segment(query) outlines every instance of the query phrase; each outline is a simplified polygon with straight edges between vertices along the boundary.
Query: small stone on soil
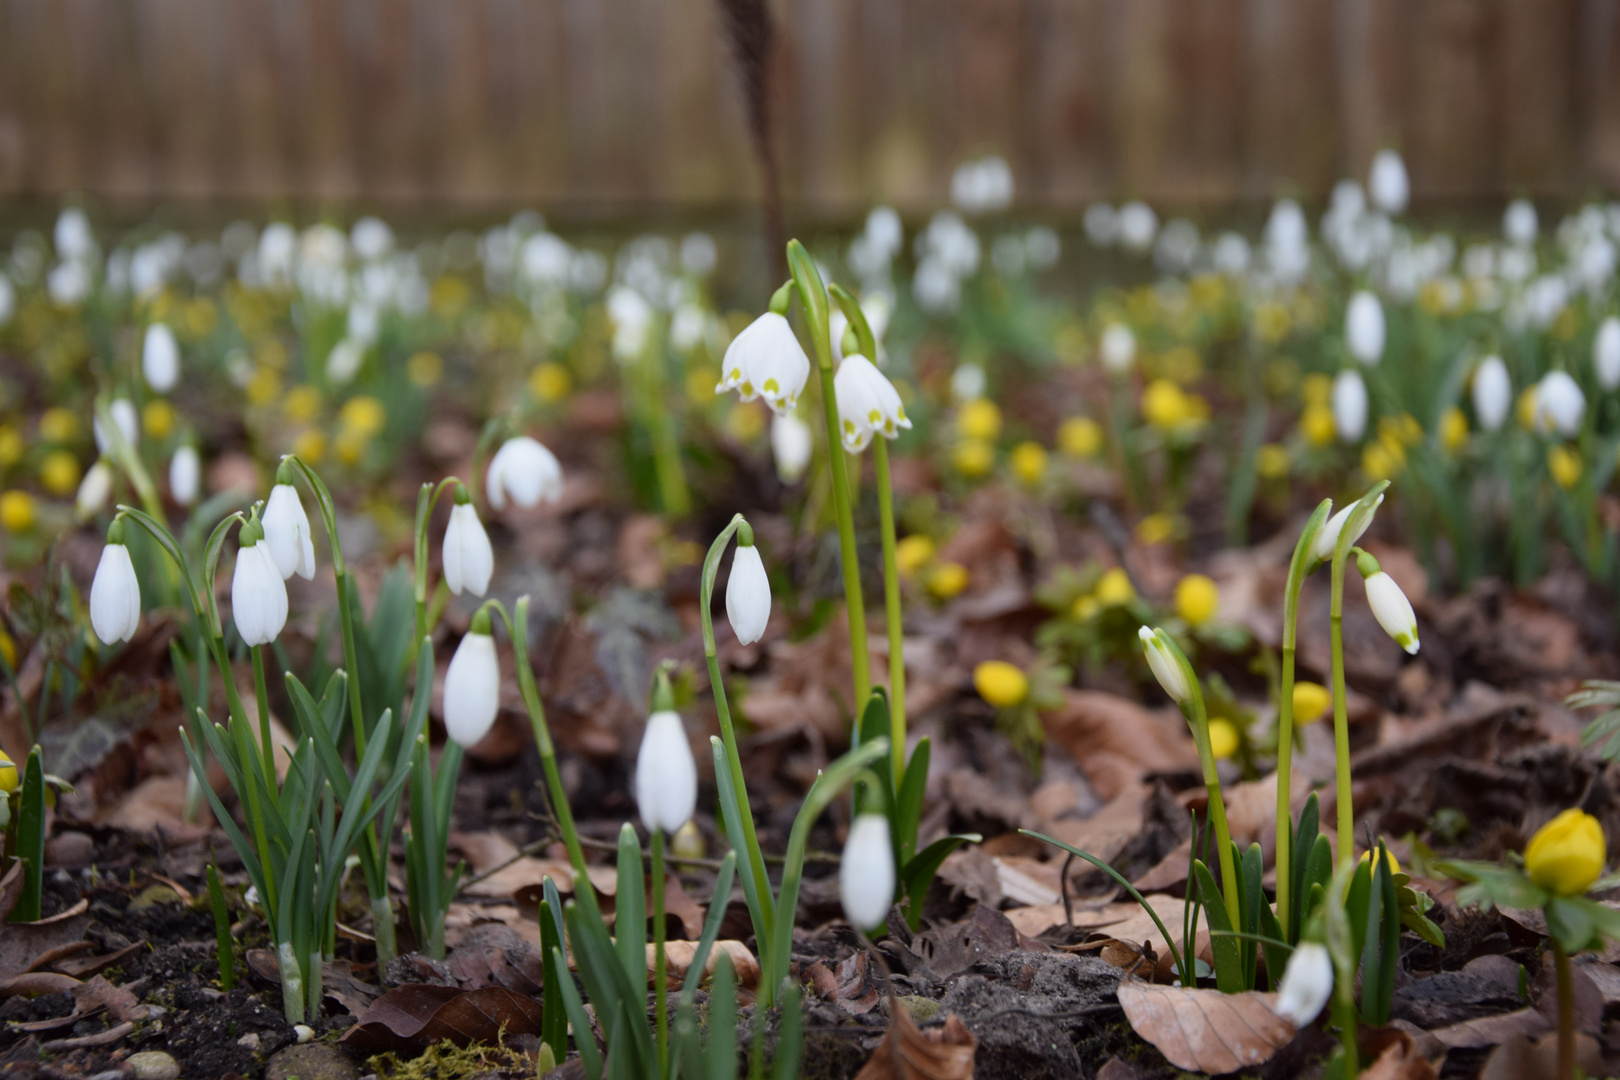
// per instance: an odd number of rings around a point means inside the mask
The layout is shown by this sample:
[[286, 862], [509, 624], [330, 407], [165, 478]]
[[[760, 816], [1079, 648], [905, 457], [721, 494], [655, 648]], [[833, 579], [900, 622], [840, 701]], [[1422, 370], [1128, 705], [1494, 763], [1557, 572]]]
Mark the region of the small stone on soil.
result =
[[286, 1047], [271, 1058], [264, 1075], [266, 1080], [357, 1080], [361, 1073], [342, 1051], [320, 1042]]
[[178, 1063], [171, 1055], [162, 1051], [142, 1051], [131, 1055], [127, 1060], [126, 1065], [136, 1080], [179, 1080], [180, 1070]]

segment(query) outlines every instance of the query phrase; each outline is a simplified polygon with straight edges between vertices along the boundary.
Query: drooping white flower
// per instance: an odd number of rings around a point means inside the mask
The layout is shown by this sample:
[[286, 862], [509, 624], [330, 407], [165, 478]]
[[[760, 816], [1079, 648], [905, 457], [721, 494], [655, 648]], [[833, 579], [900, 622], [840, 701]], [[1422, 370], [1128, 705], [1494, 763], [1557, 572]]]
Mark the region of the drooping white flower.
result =
[[1518, 198], [1511, 201], [1504, 212], [1503, 225], [1504, 236], [1509, 243], [1522, 246], [1534, 243], [1537, 236], [1539, 224], [1538, 217], [1534, 204], [1527, 198]]
[[283, 578], [268, 544], [261, 538], [239, 549], [233, 575], [231, 597], [233, 618], [243, 642], [250, 646], [268, 644], [280, 634], [288, 614], [288, 598]]
[[813, 448], [812, 432], [808, 424], [792, 413], [774, 417], [771, 432], [771, 445], [779, 478], [785, 483], [796, 483], [804, 474], [810, 462]]
[[87, 214], [79, 207], [67, 207], [62, 210], [55, 224], [54, 237], [56, 251], [63, 259], [85, 260], [96, 251], [96, 242]]
[[741, 332], [728, 347], [722, 362], [722, 380], [716, 387], [716, 394], [736, 390], [742, 402], [762, 397], [779, 416], [793, 409], [810, 373], [810, 362], [786, 318], [773, 312], [766, 312]]
[[950, 386], [953, 400], [961, 405], [984, 396], [987, 380], [985, 372], [982, 365], [969, 361], [959, 365], [953, 373]]
[[1331, 398], [1331, 406], [1338, 438], [1345, 443], [1354, 443], [1360, 440], [1366, 429], [1368, 410], [1368, 394], [1365, 382], [1358, 371], [1347, 368], [1339, 372], [1333, 384]]
[[1400, 154], [1391, 148], [1378, 151], [1373, 160], [1369, 175], [1368, 190], [1374, 205], [1388, 214], [1395, 215], [1401, 213], [1407, 206], [1410, 195], [1410, 185], [1406, 168]]
[[1612, 391], [1620, 387], [1620, 318], [1611, 315], [1604, 319], [1594, 340], [1593, 353], [1594, 368], [1598, 383], [1604, 390]]
[[142, 368], [144, 377], [151, 388], [159, 393], [167, 393], [177, 384], [180, 373], [180, 354], [178, 344], [172, 331], [166, 324], [159, 322], [148, 326], [145, 333], [142, 357]]
[[1370, 292], [1361, 289], [1353, 295], [1347, 308], [1345, 325], [1346, 341], [1351, 354], [1362, 364], [1370, 366], [1378, 363], [1385, 349], [1386, 327], [1384, 311], [1378, 298]]
[[443, 544], [443, 573], [446, 584], [453, 595], [460, 595], [464, 589], [474, 595], [483, 596], [487, 591], [493, 571], [493, 550], [487, 534], [470, 500], [453, 505]]
[[1137, 253], [1146, 252], [1152, 245], [1158, 231], [1159, 222], [1156, 214], [1148, 205], [1140, 201], [1131, 201], [1120, 207], [1117, 218], [1118, 239], [1127, 250]]
[[[139, 416], [133, 403], [124, 398], [113, 399], [108, 408], [108, 412], [126, 445], [132, 449], [136, 446], [139, 435]], [[111, 444], [108, 434], [99, 415], [93, 421], [93, 431], [96, 445], [99, 453], [105, 455], [111, 451]]]
[[471, 747], [483, 739], [493, 725], [498, 713], [500, 676], [495, 644], [489, 630], [488, 616], [482, 613], [475, 618], [472, 630], [463, 637], [447, 668], [444, 687], [443, 717], [448, 736], [463, 747]]
[[1554, 370], [1544, 376], [1537, 386], [1535, 396], [1535, 418], [1537, 428], [1545, 433], [1554, 432], [1571, 439], [1579, 433], [1586, 406], [1584, 395], [1573, 377], [1563, 370]]
[[635, 794], [643, 823], [649, 833], [659, 830], [672, 835], [688, 822], [694, 813], [697, 794], [697, 777], [695, 761], [679, 715], [675, 711], [659, 710], [649, 717], [638, 755], [635, 777]]
[[1128, 326], [1120, 323], [1111, 323], [1105, 328], [1101, 340], [1101, 355], [1105, 368], [1111, 372], [1120, 373], [1128, 370], [1135, 358], [1136, 346], [1134, 334]]
[[138, 628], [141, 609], [139, 585], [127, 547], [122, 542], [109, 539], [103, 550], [92, 584], [89, 604], [92, 627], [100, 640], [107, 645], [130, 640]]
[[1166, 692], [1178, 705], [1187, 700], [1191, 693], [1191, 688], [1181, 664], [1170, 648], [1162, 633], [1146, 626], [1140, 626], [1138, 636], [1143, 645], [1146, 660], [1155, 677]]
[[81, 519], [93, 516], [104, 508], [111, 494], [113, 476], [110, 466], [103, 460], [97, 460], [86, 472], [80, 483], [76, 496], [76, 515]]
[[840, 896], [846, 919], [852, 926], [864, 931], [882, 925], [893, 903], [896, 875], [888, 818], [878, 813], [861, 813], [852, 821], [841, 860], [839, 874]]
[[850, 355], [840, 364], [834, 382], [843, 445], [848, 452], [858, 453], [864, 449], [876, 433], [892, 440], [898, 438], [899, 429], [912, 427], [896, 388], [867, 357]]
[[1330, 997], [1335, 980], [1331, 956], [1326, 946], [1318, 942], [1304, 941], [1295, 948], [1288, 961], [1283, 974], [1276, 1003], [1273, 1008], [1277, 1015], [1300, 1028], [1312, 1023], [1321, 1012]]
[[264, 508], [262, 518], [264, 538], [278, 571], [284, 580], [296, 572], [306, 580], [313, 579], [315, 564], [311, 525], [296, 489], [290, 482], [278, 482], [273, 488]]
[[381, 258], [392, 249], [394, 241], [393, 232], [386, 222], [374, 216], [365, 216], [356, 221], [351, 229], [350, 244], [357, 256], [363, 260], [373, 260]]
[[[1331, 516], [1319, 529], [1313, 550], [1313, 556], [1317, 561], [1326, 562], [1332, 558], [1339, 537], [1356, 505], [1353, 501]], [[1367, 519], [1348, 541], [1350, 545], [1355, 544], [1370, 526], [1373, 515], [1368, 515]], [[1381, 493], [1377, 499], [1377, 505], [1381, 505], [1385, 496]]]
[[491, 506], [497, 510], [505, 509], [508, 498], [523, 509], [532, 509], [542, 501], [555, 504], [564, 493], [561, 467], [555, 455], [535, 439], [524, 435], [508, 439], [492, 458], [486, 474], [486, 490]]
[[1482, 429], [1490, 433], [1498, 430], [1504, 422], [1512, 406], [1512, 384], [1506, 365], [1499, 356], [1491, 355], [1483, 359], [1474, 373], [1471, 390], [1475, 414]]
[[196, 503], [200, 486], [200, 460], [197, 450], [191, 444], [184, 444], [177, 449], [171, 459], [169, 471], [169, 482], [170, 492], [175, 501], [182, 506], [190, 506]]
[[353, 379], [358, 372], [365, 358], [366, 347], [363, 341], [354, 337], [346, 336], [335, 345], [328, 355], [326, 365], [326, 376], [332, 382], [338, 385], [346, 384]]
[[726, 591], [726, 607], [728, 619], [740, 644], [747, 645], [759, 640], [763, 636], [770, 614], [771, 599], [770, 584], [757, 547], [739, 543], [735, 551]]
[[1368, 602], [1381, 627], [1409, 654], [1415, 654], [1420, 650], [1414, 611], [1408, 599], [1397, 583], [1385, 572], [1380, 570], [1364, 580]]

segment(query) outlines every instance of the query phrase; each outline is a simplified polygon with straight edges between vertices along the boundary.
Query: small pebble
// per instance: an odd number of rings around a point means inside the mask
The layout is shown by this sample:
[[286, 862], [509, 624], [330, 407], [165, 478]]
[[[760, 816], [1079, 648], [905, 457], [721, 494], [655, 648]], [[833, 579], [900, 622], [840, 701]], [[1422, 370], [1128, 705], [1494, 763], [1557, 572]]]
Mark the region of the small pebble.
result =
[[180, 1068], [175, 1059], [164, 1051], [142, 1051], [131, 1055], [126, 1062], [127, 1067], [136, 1080], [180, 1080]]
[[87, 1079], [89, 1080], [127, 1080], [127, 1074], [121, 1069], [112, 1069], [95, 1074]]
[[47, 865], [74, 868], [90, 865], [95, 855], [95, 845], [93, 839], [85, 833], [74, 831], [66, 831], [56, 835], [47, 841], [45, 851]]
[[297, 1043], [304, 1044], [311, 1042], [314, 1038], [315, 1034], [313, 1029], [309, 1025], [303, 1024], [295, 1024], [293, 1029], [297, 1039]]
[[261, 1041], [260, 1037], [258, 1033], [251, 1032], [244, 1035], [237, 1040], [238, 1045], [255, 1052], [259, 1049]]

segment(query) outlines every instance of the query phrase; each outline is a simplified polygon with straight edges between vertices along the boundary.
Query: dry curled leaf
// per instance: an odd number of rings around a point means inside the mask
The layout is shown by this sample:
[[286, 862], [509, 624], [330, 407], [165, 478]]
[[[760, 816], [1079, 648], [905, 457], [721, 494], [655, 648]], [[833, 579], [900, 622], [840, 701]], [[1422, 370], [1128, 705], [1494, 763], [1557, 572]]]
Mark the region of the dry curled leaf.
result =
[[[756, 987], [760, 974], [758, 962], [742, 941], [728, 939], [714, 941], [705, 963], [705, 975], [710, 977], [722, 952], [729, 958], [739, 985], [748, 988]], [[665, 950], [667, 978], [673, 983], [683, 980], [696, 954], [698, 943], [690, 941], [668, 941]], [[649, 943], [646, 947], [647, 968], [650, 975], [655, 969], [655, 947]]]
[[521, 1034], [539, 1035], [543, 1015], [539, 1001], [497, 986], [464, 992], [456, 988], [421, 984], [394, 987], [371, 1004], [353, 1027], [341, 1038], [344, 1043], [360, 1053], [411, 1052], [445, 1039], [463, 1047], [475, 1042], [491, 1042]]
[[977, 1040], [957, 1015], [947, 1015], [943, 1029], [920, 1030], [906, 1009], [891, 1000], [891, 1025], [873, 1055], [857, 1075], [855, 1080], [972, 1080]]
[[1228, 995], [1218, 991], [1156, 985], [1127, 977], [1119, 986], [1118, 999], [1135, 1033], [1157, 1048], [1178, 1069], [1217, 1074], [1260, 1065], [1294, 1037], [1295, 1027], [1272, 1010], [1277, 995], [1252, 991]]

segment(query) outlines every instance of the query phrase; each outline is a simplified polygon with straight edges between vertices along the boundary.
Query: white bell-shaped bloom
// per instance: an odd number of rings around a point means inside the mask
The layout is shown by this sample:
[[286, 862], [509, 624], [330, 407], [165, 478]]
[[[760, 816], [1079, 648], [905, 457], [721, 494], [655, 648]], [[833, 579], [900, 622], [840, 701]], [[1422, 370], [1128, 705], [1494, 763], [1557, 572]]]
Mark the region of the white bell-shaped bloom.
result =
[[563, 494], [562, 470], [555, 455], [535, 439], [525, 435], [508, 439], [492, 458], [486, 474], [486, 490], [491, 506], [498, 511], [506, 508], [508, 498], [521, 508], [532, 509], [542, 501], [555, 504]]
[[1105, 328], [1101, 340], [1101, 356], [1105, 368], [1112, 372], [1121, 373], [1129, 369], [1135, 359], [1136, 345], [1134, 334], [1128, 326], [1120, 323], [1111, 323]]
[[1594, 339], [1593, 352], [1594, 369], [1598, 383], [1606, 392], [1620, 388], [1620, 318], [1610, 315], [1603, 320]]
[[127, 547], [122, 543], [108, 542], [104, 548], [92, 583], [89, 606], [92, 627], [100, 640], [108, 645], [131, 639], [138, 628], [141, 609], [139, 585]]
[[896, 875], [888, 818], [878, 813], [861, 813], [851, 824], [841, 860], [839, 874], [840, 896], [845, 916], [850, 925], [864, 931], [882, 925], [893, 903]]
[[90, 517], [101, 511], [106, 505], [111, 494], [113, 475], [111, 468], [104, 460], [97, 460], [86, 472], [79, 485], [76, 496], [76, 514], [81, 519]]
[[987, 377], [983, 367], [976, 363], [969, 361], [959, 365], [952, 374], [950, 386], [952, 399], [960, 405], [984, 397], [987, 385]]
[[233, 618], [242, 640], [249, 646], [268, 644], [280, 634], [288, 615], [288, 599], [284, 580], [267, 543], [263, 539], [239, 549], [233, 575], [231, 597]]
[[453, 505], [443, 544], [443, 572], [445, 581], [452, 594], [459, 595], [465, 590], [476, 596], [485, 596], [493, 571], [493, 552], [490, 540], [471, 502]]
[[[1326, 562], [1332, 558], [1338, 539], [1357, 503], [1352, 502], [1331, 516], [1319, 529], [1313, 550], [1313, 556], [1317, 561]], [[1349, 545], [1354, 545], [1370, 526], [1373, 515], [1368, 515], [1367, 519], [1348, 541]], [[1381, 505], [1384, 500], [1384, 494], [1379, 494], [1376, 504]]]
[[1488, 432], [1493, 432], [1499, 429], [1505, 421], [1512, 405], [1512, 388], [1510, 375], [1501, 357], [1492, 354], [1482, 360], [1474, 373], [1471, 390], [1472, 400], [1476, 417], [1482, 429]]
[[1391, 149], [1385, 149], [1378, 152], [1373, 159], [1369, 175], [1368, 190], [1373, 204], [1379, 209], [1391, 215], [1399, 214], [1406, 208], [1410, 195], [1410, 186], [1406, 167], [1399, 153]]
[[1277, 1015], [1299, 1027], [1305, 1027], [1315, 1020], [1327, 1003], [1334, 985], [1334, 974], [1331, 956], [1326, 946], [1318, 942], [1304, 941], [1296, 947], [1287, 962], [1273, 1009]]
[[635, 793], [643, 824], [649, 833], [657, 831], [674, 834], [693, 817], [697, 794], [697, 775], [695, 761], [679, 715], [674, 711], [660, 710], [649, 717], [638, 755], [635, 777]]
[[1338, 373], [1333, 384], [1331, 398], [1331, 408], [1338, 437], [1344, 443], [1354, 443], [1360, 440], [1366, 429], [1368, 414], [1368, 394], [1365, 382], [1358, 371], [1346, 368]]
[[200, 490], [200, 460], [197, 450], [191, 444], [184, 444], [177, 449], [171, 459], [169, 471], [169, 485], [171, 495], [178, 504], [189, 507], [195, 504]]
[[283, 579], [287, 579], [295, 572], [307, 580], [313, 578], [315, 562], [310, 522], [295, 487], [289, 483], [276, 483], [263, 510], [262, 523], [265, 535], [264, 540]]
[[726, 607], [728, 619], [740, 644], [747, 645], [759, 640], [763, 635], [770, 615], [771, 595], [769, 580], [757, 547], [739, 544], [735, 550], [726, 592]]
[[338, 385], [344, 385], [351, 381], [358, 372], [365, 358], [366, 346], [362, 340], [352, 337], [346, 336], [335, 345], [328, 355], [326, 365], [326, 377], [332, 382]]
[[56, 251], [62, 258], [84, 260], [96, 252], [96, 242], [88, 217], [82, 209], [77, 207], [67, 207], [62, 210], [55, 224], [54, 237]]
[[1386, 331], [1385, 315], [1381, 303], [1375, 295], [1362, 289], [1353, 295], [1347, 308], [1345, 324], [1346, 342], [1351, 353], [1361, 364], [1370, 366], [1378, 363], [1385, 349]]
[[147, 327], [144, 339], [142, 358], [143, 374], [150, 388], [160, 393], [167, 393], [177, 384], [180, 373], [180, 354], [178, 344], [172, 331], [165, 323], [153, 323]]
[[1369, 604], [1376, 619], [1387, 633], [1410, 654], [1415, 654], [1420, 650], [1414, 611], [1407, 597], [1391, 576], [1381, 570], [1364, 579]]
[[494, 640], [485, 627], [485, 633], [475, 629], [463, 637], [447, 668], [444, 686], [443, 718], [448, 736], [463, 747], [470, 747], [482, 740], [492, 727], [498, 713], [500, 675]]
[[1527, 198], [1518, 198], [1511, 201], [1504, 212], [1503, 223], [1503, 233], [1509, 243], [1522, 246], [1534, 243], [1537, 236], [1539, 225], [1537, 212], [1533, 203]]
[[779, 416], [793, 409], [810, 373], [810, 362], [786, 318], [773, 312], [766, 312], [738, 334], [728, 347], [722, 362], [722, 380], [716, 387], [716, 394], [736, 390], [744, 403], [762, 397]]
[[1545, 433], [1555, 433], [1571, 439], [1579, 433], [1586, 406], [1584, 395], [1574, 378], [1564, 371], [1555, 369], [1544, 376], [1537, 386], [1535, 396], [1535, 418], [1537, 428]]
[[1150, 668], [1164, 690], [1178, 705], [1187, 700], [1191, 693], [1191, 687], [1181, 664], [1159, 632], [1142, 625], [1137, 633], [1143, 645], [1146, 659]]
[[897, 438], [900, 429], [912, 427], [896, 389], [868, 358], [858, 355], [845, 357], [836, 374], [834, 382], [843, 445], [850, 453], [858, 453], [866, 447], [876, 433], [892, 440]]
[[[124, 398], [118, 398], [109, 403], [108, 412], [127, 446], [133, 448], [137, 445], [139, 434], [139, 415], [133, 403]], [[93, 432], [98, 452], [104, 455], [110, 452], [111, 446], [108, 433], [98, 415], [93, 421]]]
[[796, 483], [802, 478], [810, 462], [813, 449], [812, 433], [809, 425], [795, 415], [789, 414], [774, 417], [771, 432], [771, 445], [779, 478], [785, 483]]

